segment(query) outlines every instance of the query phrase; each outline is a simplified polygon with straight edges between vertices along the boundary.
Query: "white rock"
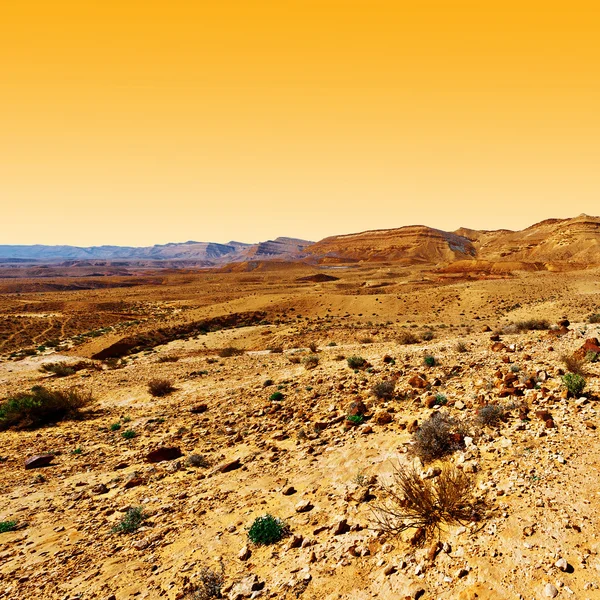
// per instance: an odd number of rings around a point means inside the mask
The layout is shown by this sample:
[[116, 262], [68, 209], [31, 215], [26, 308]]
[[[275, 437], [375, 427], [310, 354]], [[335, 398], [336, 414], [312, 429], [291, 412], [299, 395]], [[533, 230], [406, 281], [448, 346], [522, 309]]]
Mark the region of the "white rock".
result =
[[557, 596], [558, 594], [558, 590], [553, 584], [549, 583], [545, 586], [544, 591], [544, 596], [549, 598], [553, 598]]

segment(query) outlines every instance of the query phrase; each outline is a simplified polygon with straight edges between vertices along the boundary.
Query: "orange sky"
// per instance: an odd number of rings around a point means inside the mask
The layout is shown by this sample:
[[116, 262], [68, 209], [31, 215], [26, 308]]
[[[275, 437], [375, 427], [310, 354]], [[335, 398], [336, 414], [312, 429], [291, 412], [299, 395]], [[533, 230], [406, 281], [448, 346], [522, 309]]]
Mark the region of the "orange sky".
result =
[[422, 223], [442, 228], [521, 228], [548, 217], [600, 213], [600, 5], [596, 2], [379, 0], [0, 0], [0, 160], [1, 244], [61, 243], [142, 245], [172, 241], [257, 241], [280, 235], [317, 239], [333, 234]]

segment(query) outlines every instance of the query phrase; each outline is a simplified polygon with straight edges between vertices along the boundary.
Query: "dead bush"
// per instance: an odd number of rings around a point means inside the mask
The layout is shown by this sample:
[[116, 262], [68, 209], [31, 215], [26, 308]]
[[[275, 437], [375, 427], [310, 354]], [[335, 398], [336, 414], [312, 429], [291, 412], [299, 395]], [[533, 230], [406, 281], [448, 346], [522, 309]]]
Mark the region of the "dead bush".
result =
[[306, 356], [302, 361], [302, 362], [304, 366], [307, 370], [314, 369], [319, 363], [319, 356], [315, 354], [313, 354]]
[[199, 572], [198, 581], [194, 586], [192, 593], [188, 596], [189, 600], [209, 600], [222, 598], [222, 589], [224, 582], [224, 566], [221, 561], [219, 571], [206, 567], [202, 567]]
[[407, 345], [416, 344], [420, 342], [420, 338], [413, 332], [409, 331], [401, 331], [398, 336], [397, 342], [402, 345]]
[[465, 423], [437, 410], [426, 420], [421, 425], [417, 431], [413, 434], [413, 440], [412, 453], [420, 458], [424, 464], [444, 457], [463, 447], [464, 447], [464, 438], [467, 432], [467, 428]]
[[396, 382], [393, 380], [386, 380], [376, 384], [371, 388], [371, 392], [376, 398], [384, 400], [388, 400], [392, 398], [394, 394]]
[[398, 535], [408, 530], [415, 530], [414, 541], [421, 544], [433, 536], [439, 537], [444, 525], [463, 524], [478, 520], [477, 509], [473, 500], [474, 480], [462, 471], [450, 465], [445, 465], [439, 476], [433, 479], [423, 480], [415, 467], [395, 467], [392, 484], [384, 487], [384, 498], [373, 510], [376, 523], [381, 530], [389, 534]]
[[244, 354], [244, 350], [231, 346], [220, 349], [218, 352], [218, 356], [222, 358], [226, 358], [240, 355]]
[[155, 397], [162, 397], [168, 395], [174, 391], [175, 391], [175, 388], [170, 380], [166, 379], [154, 379], [148, 382], [148, 390], [151, 395]]
[[579, 375], [584, 376], [588, 375], [586, 365], [586, 361], [584, 358], [580, 358], [573, 355], [563, 354], [560, 358], [565, 367], [568, 372]]
[[475, 421], [479, 426], [497, 427], [506, 417], [506, 410], [504, 407], [494, 404], [488, 404], [481, 407], [477, 410]]
[[454, 347], [455, 351], [459, 353], [465, 353], [469, 351], [469, 348], [466, 342], [460, 340], [458, 341], [457, 341]]

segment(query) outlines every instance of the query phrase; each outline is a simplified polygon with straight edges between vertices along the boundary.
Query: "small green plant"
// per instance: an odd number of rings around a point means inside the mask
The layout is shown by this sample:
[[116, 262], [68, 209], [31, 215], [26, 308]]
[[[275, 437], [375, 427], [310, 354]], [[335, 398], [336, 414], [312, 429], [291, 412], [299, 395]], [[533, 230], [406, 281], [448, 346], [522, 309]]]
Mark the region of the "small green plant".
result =
[[284, 394], [278, 391], [270, 395], [269, 400], [274, 401], [278, 401], [283, 400], [284, 396]]
[[358, 356], [351, 356], [346, 359], [347, 361], [348, 366], [352, 369], [359, 369], [363, 368], [368, 364], [366, 360], [362, 357]]
[[119, 423], [114, 423], [110, 425], [110, 431], [114, 432], [119, 430], [120, 428], [121, 430], [121, 424]]
[[77, 455], [81, 455], [83, 453], [83, 449], [80, 447], [76, 447], [72, 452], [72, 454]]
[[517, 365], [511, 365], [510, 369], [512, 373], [516, 373], [520, 372], [520, 367]]
[[132, 420], [131, 417], [127, 416], [126, 416], [122, 418], [122, 422], [124, 423], [128, 423]]
[[355, 414], [357, 415], [349, 415], [345, 418], [349, 421], [357, 425], [359, 425], [363, 423], [365, 419], [363, 415], [359, 414]]
[[248, 530], [248, 536], [251, 542], [257, 545], [269, 545], [277, 542], [281, 540], [287, 532], [287, 525], [280, 519], [269, 514], [256, 518]]
[[569, 393], [573, 396], [577, 396], [581, 394], [586, 386], [586, 382], [584, 378], [580, 375], [572, 373], [567, 373], [562, 378], [565, 385]]
[[592, 351], [588, 351], [585, 357], [588, 362], [593, 363], [599, 362], [598, 361], [600, 357], [600, 353], [599, 353]]
[[1, 521], [0, 524], [0, 533], [4, 533], [12, 531], [16, 528], [17, 522], [18, 521]]
[[424, 364], [428, 367], [434, 367], [436, 364], [436, 360], [434, 356], [428, 355], [424, 357]]
[[447, 399], [446, 395], [442, 393], [438, 393], [435, 397], [435, 405], [439, 406], [443, 406], [447, 404]]
[[133, 507], [128, 510], [119, 524], [112, 528], [112, 533], [133, 533], [142, 525], [143, 521], [147, 519], [147, 516], [140, 507]]
[[333, 347], [337, 346], [337, 343], [333, 341], [327, 344], [328, 347]]
[[130, 429], [125, 431], [121, 434], [124, 439], [129, 440], [135, 438], [137, 435], [135, 431]]

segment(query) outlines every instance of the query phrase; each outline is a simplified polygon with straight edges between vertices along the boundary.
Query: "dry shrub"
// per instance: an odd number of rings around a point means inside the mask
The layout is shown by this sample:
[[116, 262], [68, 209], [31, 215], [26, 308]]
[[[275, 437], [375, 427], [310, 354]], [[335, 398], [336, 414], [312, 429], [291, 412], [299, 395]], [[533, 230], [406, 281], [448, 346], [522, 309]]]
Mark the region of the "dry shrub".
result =
[[464, 437], [468, 431], [465, 423], [439, 411], [436, 411], [426, 420], [422, 423], [420, 427], [413, 435], [413, 440], [412, 453], [419, 457], [424, 464], [444, 457], [463, 447], [464, 443]]
[[150, 394], [155, 397], [160, 397], [165, 396], [173, 392], [175, 388], [170, 380], [166, 379], [152, 379], [148, 384], [148, 389]]
[[72, 375], [81, 370], [88, 369], [94, 369], [98, 370], [102, 368], [90, 361], [81, 361], [69, 364], [63, 361], [43, 364], [40, 368], [41, 372], [54, 374], [57, 377], [64, 377]]
[[371, 388], [371, 392], [376, 398], [384, 400], [388, 400], [393, 397], [396, 383], [394, 380], [386, 380], [376, 384]]
[[397, 535], [412, 529], [416, 530], [414, 540], [422, 543], [433, 536], [440, 536], [443, 525], [464, 524], [477, 520], [477, 510], [472, 498], [474, 486], [474, 480], [462, 471], [450, 465], [445, 465], [440, 475], [433, 479], [423, 480], [415, 467], [403, 467], [399, 466], [394, 469], [393, 484], [384, 488], [384, 499], [374, 509], [375, 520], [381, 530], [388, 534]]
[[224, 566], [221, 561], [219, 572], [208, 567], [201, 567], [198, 577], [198, 582], [194, 586], [194, 591], [187, 597], [191, 600], [209, 600], [222, 598], [222, 589], [224, 582]]
[[418, 344], [421, 341], [419, 337], [414, 333], [410, 331], [401, 331], [398, 336], [398, 343], [404, 345]]
[[36, 386], [29, 392], [20, 393], [1, 402], [0, 407], [0, 430], [11, 427], [26, 428], [33, 428], [66, 419], [75, 419], [80, 417], [80, 410], [92, 401], [91, 394], [74, 388], [64, 391], [52, 391], [40, 386]]
[[504, 407], [494, 404], [487, 404], [487, 405], [480, 407], [477, 411], [475, 420], [477, 424], [481, 426], [496, 427], [506, 418], [506, 411]]
[[319, 363], [319, 358], [316, 354], [312, 354], [305, 357], [302, 361], [304, 365], [307, 370], [314, 369]]
[[530, 318], [532, 319], [523, 320], [508, 324], [502, 328], [502, 333], [508, 334], [529, 331], [534, 331], [549, 330], [551, 327], [551, 322], [545, 319]]
[[580, 358], [573, 355], [563, 354], [561, 356], [561, 360], [565, 366], [566, 370], [571, 373], [583, 376], [587, 376], [586, 362], [584, 358]]
[[268, 348], [271, 354], [282, 354], [283, 352], [283, 347], [281, 346], [272, 346]]
[[179, 357], [175, 355], [162, 355], [164, 356], [160, 356], [157, 360], [158, 363], [173, 363], [179, 361], [180, 357]]
[[312, 342], [307, 345], [308, 349], [313, 353], [317, 353], [318, 351], [318, 346], [316, 342]]
[[460, 340], [458, 341], [457, 341], [454, 347], [455, 351], [459, 353], [465, 353], [469, 351], [469, 348], [466, 342]]
[[244, 350], [231, 346], [220, 349], [218, 352], [218, 356], [222, 358], [226, 358], [240, 355], [244, 354]]
[[429, 341], [433, 340], [435, 336], [434, 332], [430, 329], [426, 329], [421, 335], [422, 340], [425, 341]]

